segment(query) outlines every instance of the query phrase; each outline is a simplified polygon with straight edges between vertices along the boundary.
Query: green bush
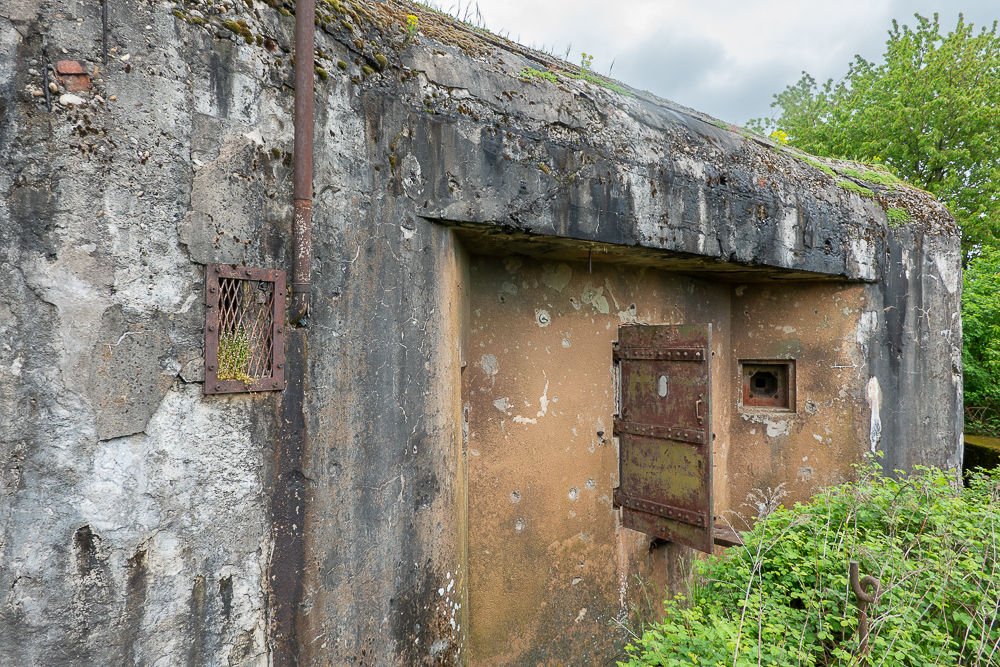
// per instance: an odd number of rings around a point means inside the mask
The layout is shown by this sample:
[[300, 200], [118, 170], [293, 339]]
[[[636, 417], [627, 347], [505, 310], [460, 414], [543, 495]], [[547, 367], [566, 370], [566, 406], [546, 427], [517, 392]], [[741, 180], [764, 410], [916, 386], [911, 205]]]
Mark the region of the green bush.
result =
[[691, 601], [679, 598], [665, 602], [665, 616], [626, 647], [630, 660], [621, 667], [701, 665], [736, 667], [753, 665], [843, 667], [867, 664], [859, 653], [856, 600], [849, 588], [848, 561], [859, 560], [862, 574], [874, 575], [882, 584], [881, 598], [870, 608], [870, 664], [905, 667], [939, 665], [981, 667], [1000, 664], [1000, 574], [998, 564], [1000, 474], [976, 474], [969, 489], [959, 487], [954, 473], [920, 467], [914, 475], [888, 479], [874, 463], [861, 469], [861, 482], [844, 484], [818, 494], [809, 504], [765, 512], [745, 537], [746, 546], [730, 548], [723, 559], [703, 560]]
[[747, 128], [765, 136], [775, 130], [786, 131], [791, 146], [818, 156], [871, 160], [888, 166], [904, 181], [927, 190], [946, 204], [962, 228], [962, 251], [967, 256], [978, 244], [1000, 244], [1000, 142], [996, 141], [1000, 127], [1000, 34], [995, 24], [977, 29], [960, 15], [954, 30], [942, 29], [937, 13], [930, 18], [914, 15], [915, 23], [912, 28], [893, 21], [883, 56], [870, 62], [857, 56], [844, 74], [821, 83], [804, 72], [800, 80], [774, 96], [772, 116], [749, 121]]

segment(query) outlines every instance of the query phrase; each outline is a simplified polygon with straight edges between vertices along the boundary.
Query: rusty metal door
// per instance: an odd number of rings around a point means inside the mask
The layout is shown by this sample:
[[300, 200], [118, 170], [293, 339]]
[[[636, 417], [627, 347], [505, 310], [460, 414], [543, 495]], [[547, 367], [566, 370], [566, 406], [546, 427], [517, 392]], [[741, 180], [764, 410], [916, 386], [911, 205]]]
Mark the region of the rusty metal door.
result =
[[711, 400], [711, 324], [697, 325], [624, 326], [619, 329], [619, 339], [614, 348], [614, 360], [620, 363], [619, 416], [615, 418], [614, 428], [620, 444], [619, 469], [620, 486], [614, 493], [614, 505], [622, 507], [622, 523], [626, 527], [707, 552], [712, 552], [713, 527]]

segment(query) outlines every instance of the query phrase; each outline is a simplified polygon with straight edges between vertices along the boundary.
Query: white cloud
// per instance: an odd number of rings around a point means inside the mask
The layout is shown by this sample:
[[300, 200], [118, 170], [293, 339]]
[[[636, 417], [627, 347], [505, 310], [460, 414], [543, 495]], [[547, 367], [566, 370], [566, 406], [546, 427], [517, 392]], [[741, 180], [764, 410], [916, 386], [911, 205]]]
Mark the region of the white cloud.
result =
[[[820, 81], [843, 76], [856, 53], [870, 60], [880, 59], [893, 17], [912, 26], [914, 11], [930, 17], [936, 4], [931, 0], [846, 0], [815, 2], [784, 0], [717, 0], [713, 3], [678, 0], [624, 0], [616, 4], [591, 0], [480, 0], [477, 5], [489, 28], [529, 46], [547, 49], [562, 57], [568, 44], [572, 44], [571, 60], [578, 63], [582, 51], [594, 55], [593, 69], [610, 74], [630, 84], [732, 122], [742, 123], [750, 118], [768, 114], [773, 94], [796, 82], [804, 69]], [[1000, 17], [1000, 11], [991, 0], [961, 3], [967, 20], [983, 26]], [[941, 14], [942, 27], [950, 30], [957, 22], [958, 7]], [[439, 3], [447, 10], [447, 1]]]

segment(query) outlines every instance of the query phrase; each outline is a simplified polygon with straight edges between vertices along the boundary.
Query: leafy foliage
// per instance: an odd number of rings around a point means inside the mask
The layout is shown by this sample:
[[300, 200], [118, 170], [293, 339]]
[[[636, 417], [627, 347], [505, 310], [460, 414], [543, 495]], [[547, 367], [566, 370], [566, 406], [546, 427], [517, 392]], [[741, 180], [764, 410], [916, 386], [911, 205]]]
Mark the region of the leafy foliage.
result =
[[870, 665], [909, 667], [940, 665], [978, 667], [1000, 664], [1000, 580], [998, 540], [1000, 473], [976, 474], [969, 489], [957, 488], [954, 473], [920, 467], [912, 477], [886, 478], [875, 463], [862, 468], [861, 480], [821, 492], [809, 503], [761, 516], [752, 531], [744, 534], [745, 546], [730, 548], [724, 558], [703, 561], [700, 570], [701, 587], [696, 587], [690, 601], [678, 597], [665, 603], [665, 617], [627, 647], [630, 659], [623, 667], [704, 665], [736, 667], [755, 665], [845, 667], [866, 664], [859, 650], [857, 603], [849, 588], [848, 561], [859, 560], [862, 572], [875, 576], [882, 583], [882, 595], [870, 609]]
[[773, 119], [756, 119], [747, 126], [761, 134], [785, 131], [789, 144], [816, 155], [870, 160], [879, 156], [905, 180], [926, 189], [947, 204], [963, 228], [963, 251], [998, 238], [1000, 219], [1000, 115], [1000, 39], [996, 24], [977, 33], [961, 16], [954, 31], [942, 36], [936, 14], [933, 21], [916, 14], [916, 29], [893, 22], [883, 64], [874, 64], [857, 56], [843, 79], [835, 84], [832, 79], [821, 86], [805, 72], [797, 84], [776, 95], [772, 107], [781, 112]]
[[995, 435], [1000, 431], [1000, 247], [984, 246], [976, 250], [970, 259], [963, 279], [963, 300], [962, 309], [963, 331], [963, 368], [965, 392], [965, 403], [969, 407], [966, 428], [967, 432], [978, 432]]

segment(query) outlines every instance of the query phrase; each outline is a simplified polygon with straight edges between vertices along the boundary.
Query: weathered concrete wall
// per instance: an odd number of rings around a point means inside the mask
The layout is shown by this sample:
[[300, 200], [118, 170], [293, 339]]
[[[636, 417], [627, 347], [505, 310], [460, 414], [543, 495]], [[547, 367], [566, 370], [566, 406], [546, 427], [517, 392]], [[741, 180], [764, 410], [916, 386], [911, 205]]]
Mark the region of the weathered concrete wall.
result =
[[[275, 396], [204, 398], [201, 393], [203, 330], [203, 273], [182, 244], [177, 230], [192, 201], [192, 109], [187, 66], [170, 39], [174, 18], [138, 5], [116, 6], [112, 47], [133, 53], [131, 77], [119, 61], [94, 77], [95, 92], [116, 104], [104, 104], [85, 92], [88, 107], [54, 105], [52, 114], [30, 90], [40, 88], [45, 54], [95, 63], [94, 28], [99, 25], [99, 5], [12, 3], [3, 7], [0, 90], [0, 238], [2, 242], [0, 381], [2, 405], [0, 520], [0, 662], [12, 665], [126, 664], [266, 664], [265, 580], [269, 551], [267, 516], [268, 465]], [[260, 248], [247, 257], [253, 261], [274, 261]], [[230, 160], [226, 175], [245, 170]], [[234, 211], [228, 220], [246, 221], [243, 213]]]
[[[304, 473], [309, 483], [306, 519], [307, 553], [301, 639], [303, 664], [384, 664], [459, 663], [462, 658], [467, 567], [464, 561], [465, 524], [464, 517], [465, 472], [462, 448], [460, 358], [461, 256], [448, 229], [423, 223], [411, 233], [386, 224], [388, 238], [351, 229], [343, 254], [359, 258], [344, 271], [324, 272], [317, 283], [322, 296], [338, 293], [341, 279], [347, 283], [340, 297], [314, 299], [308, 399], [310, 452]], [[337, 257], [332, 242], [321, 251]]]
[[730, 399], [734, 412], [727, 482], [736, 509], [753, 489], [785, 487], [789, 502], [804, 501], [817, 490], [841, 482], [851, 476], [851, 464], [860, 462], [865, 454], [884, 453], [881, 463], [888, 474], [922, 464], [960, 470], [962, 457], [962, 412], [960, 292], [961, 282], [957, 244], [907, 229], [889, 229], [886, 252], [891, 258], [884, 281], [872, 284], [826, 283], [734, 283], [732, 295], [732, 337], [731, 378], [740, 383], [738, 363], [741, 359], [795, 359], [798, 402], [794, 413], [737, 409], [739, 387], [734, 386]]
[[[713, 124], [709, 118], [636, 92], [633, 98], [572, 78], [552, 84], [521, 80], [517, 73], [543, 56], [454, 25], [421, 8], [394, 3], [321, 6], [315, 135], [313, 308], [306, 330], [306, 443], [298, 482], [304, 490], [305, 561], [297, 627], [300, 664], [462, 664], [469, 627], [466, 495], [460, 386], [476, 372], [466, 341], [471, 275], [458, 242], [472, 225], [487, 230], [477, 252], [527, 253], [580, 267], [588, 256], [733, 281], [796, 277], [865, 280], [868, 373], [878, 381], [879, 419], [861, 418], [898, 464], [955, 460], [959, 429], [957, 241], [945, 212], [922, 199], [914, 207], [914, 225], [892, 231], [877, 200], [858, 197], [798, 158]], [[0, 9], [0, 411], [9, 416], [0, 428], [0, 662], [15, 664], [265, 664], [268, 658], [270, 513], [280, 397], [268, 394], [202, 397], [204, 263], [213, 261], [290, 269], [291, 18], [264, 3], [110, 3], [109, 62], [101, 62], [100, 3], [13, 0]], [[47, 110], [43, 67], [63, 58], [84, 64], [93, 88], [72, 92], [57, 87]], [[423, 34], [408, 42], [398, 19], [418, 12]]]
[[963, 456], [963, 390], [961, 370], [961, 287], [960, 249], [955, 239], [924, 233], [918, 229], [903, 228], [892, 230], [886, 250], [888, 264], [881, 281], [866, 287], [867, 295], [864, 319], [859, 325], [858, 339], [863, 355], [867, 358], [869, 375], [865, 395], [870, 411], [868, 444], [871, 450], [882, 450], [885, 455], [884, 467], [887, 471], [910, 470], [917, 464], [960, 470]]
[[[44, 8], [21, 1], [4, 18], [4, 73], [4, 254], [5, 407], [15, 416], [4, 434], [3, 574], [6, 591], [2, 652], [24, 665], [68, 662], [229, 664], [267, 660], [270, 463], [278, 413], [277, 395], [202, 398], [203, 264], [210, 261], [288, 268], [291, 156], [290, 19], [262, 5], [262, 30], [277, 42], [273, 52], [191, 26], [171, 13], [171, 5], [111, 7], [110, 65], [101, 65], [94, 39], [100, 6]], [[361, 664], [457, 660], [460, 643], [452, 608], [427, 607], [439, 588], [464, 577], [455, 498], [463, 492], [456, 301], [455, 249], [448, 229], [415, 219], [410, 201], [389, 195], [388, 169], [380, 175], [371, 146], [396, 111], [370, 111], [352, 84], [331, 81], [317, 104], [315, 281], [306, 389], [310, 447], [304, 459], [307, 549], [299, 629], [303, 663], [358, 660]], [[56, 102], [50, 115], [40, 95], [45, 55], [83, 60], [95, 86], [72, 107]], [[346, 48], [328, 43], [325, 48], [348, 59]]]

